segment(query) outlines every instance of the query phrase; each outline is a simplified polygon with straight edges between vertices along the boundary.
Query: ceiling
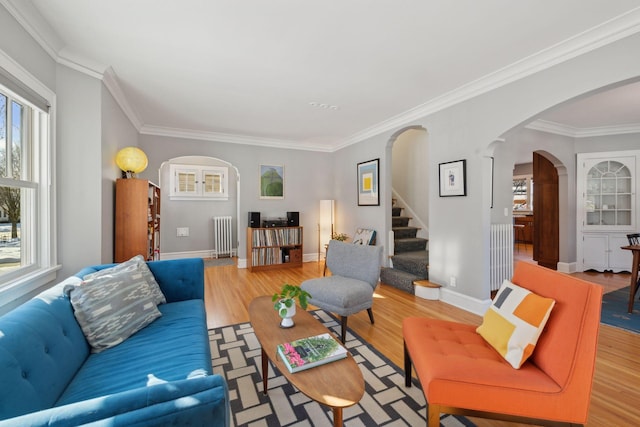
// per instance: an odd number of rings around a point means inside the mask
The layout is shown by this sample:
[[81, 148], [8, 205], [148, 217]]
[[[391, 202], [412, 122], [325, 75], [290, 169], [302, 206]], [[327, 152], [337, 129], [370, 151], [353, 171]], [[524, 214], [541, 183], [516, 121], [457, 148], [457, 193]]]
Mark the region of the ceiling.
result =
[[[417, 118], [499, 86], [571, 57], [575, 51], [596, 48], [603, 42], [638, 31], [640, 20], [639, 0], [481, 0], [405, 0], [401, 2], [377, 0], [162, 0], [0, 0], [57, 62], [103, 78], [133, 124], [143, 133], [323, 151], [332, 151], [387, 130], [410, 123]], [[640, 83], [632, 86], [566, 105], [540, 117], [545, 122], [573, 131], [585, 128], [640, 124]]]

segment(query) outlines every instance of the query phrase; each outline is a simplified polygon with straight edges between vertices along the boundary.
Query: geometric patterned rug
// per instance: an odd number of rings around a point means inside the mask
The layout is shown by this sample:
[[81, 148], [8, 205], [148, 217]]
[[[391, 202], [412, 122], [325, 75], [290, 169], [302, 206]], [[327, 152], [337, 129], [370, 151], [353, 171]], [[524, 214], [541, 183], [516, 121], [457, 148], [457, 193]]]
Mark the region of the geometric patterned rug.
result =
[[[268, 396], [262, 394], [261, 349], [250, 323], [244, 323], [209, 330], [213, 372], [225, 376], [230, 391], [231, 425], [239, 427], [277, 427], [282, 426], [299, 427], [310, 426], [331, 427], [334, 423], [331, 409], [317, 403], [298, 391], [269, 363]], [[346, 345], [361, 369], [365, 380], [365, 394], [359, 403], [343, 410], [344, 427], [392, 426], [426, 426], [426, 409], [424, 396], [416, 380], [410, 388], [404, 387], [404, 372], [348, 328]], [[330, 314], [319, 309], [311, 313], [339, 337], [340, 324]], [[473, 423], [463, 417], [443, 414], [441, 421], [442, 427], [474, 427]]]

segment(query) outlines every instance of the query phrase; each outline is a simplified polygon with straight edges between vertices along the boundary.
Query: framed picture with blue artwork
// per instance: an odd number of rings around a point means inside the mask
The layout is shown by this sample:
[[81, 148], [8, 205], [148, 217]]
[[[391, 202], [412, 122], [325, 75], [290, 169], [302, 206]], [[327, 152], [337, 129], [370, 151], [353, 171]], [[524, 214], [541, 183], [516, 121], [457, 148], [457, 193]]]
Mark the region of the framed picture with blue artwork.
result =
[[439, 197], [462, 196], [466, 196], [466, 160], [458, 160], [439, 164]]
[[375, 159], [370, 161], [362, 162], [357, 164], [358, 200], [358, 206], [379, 206], [379, 159]]

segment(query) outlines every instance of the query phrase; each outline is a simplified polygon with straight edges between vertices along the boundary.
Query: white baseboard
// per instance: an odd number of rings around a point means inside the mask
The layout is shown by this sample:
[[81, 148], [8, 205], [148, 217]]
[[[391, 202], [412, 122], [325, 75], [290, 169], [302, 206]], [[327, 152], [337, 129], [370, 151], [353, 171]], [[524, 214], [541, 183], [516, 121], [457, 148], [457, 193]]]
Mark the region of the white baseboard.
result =
[[571, 263], [559, 262], [557, 264], [557, 271], [570, 274], [576, 272], [577, 270], [577, 263], [575, 262]]
[[440, 289], [440, 301], [447, 303], [480, 316], [482, 317], [491, 304], [491, 299], [482, 300], [465, 295], [454, 291], [449, 288], [444, 287]]
[[[318, 254], [312, 254], [314, 253], [310, 254], [303, 254], [303, 262], [317, 262], [318, 260]], [[237, 267], [240, 268], [247, 268], [247, 259], [245, 258], [238, 258], [237, 263]]]

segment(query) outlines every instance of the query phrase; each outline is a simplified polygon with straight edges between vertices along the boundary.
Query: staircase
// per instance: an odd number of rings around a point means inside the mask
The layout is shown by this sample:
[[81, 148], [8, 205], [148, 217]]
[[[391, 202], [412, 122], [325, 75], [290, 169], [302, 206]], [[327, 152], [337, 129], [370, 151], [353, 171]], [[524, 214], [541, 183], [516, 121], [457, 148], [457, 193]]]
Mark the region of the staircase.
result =
[[392, 267], [383, 267], [381, 270], [380, 281], [388, 285], [398, 288], [411, 294], [415, 294], [413, 281], [417, 280], [428, 279], [428, 261], [427, 239], [420, 238], [416, 237], [419, 228], [408, 225], [412, 218], [401, 216], [403, 208], [394, 206], [392, 209], [392, 229], [394, 233], [394, 254], [391, 258], [391, 263]]

